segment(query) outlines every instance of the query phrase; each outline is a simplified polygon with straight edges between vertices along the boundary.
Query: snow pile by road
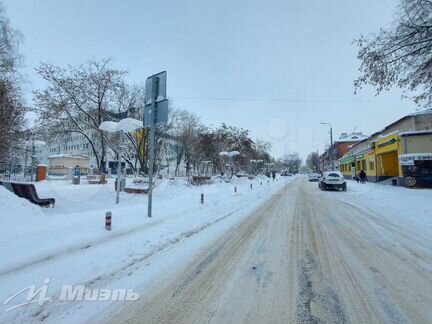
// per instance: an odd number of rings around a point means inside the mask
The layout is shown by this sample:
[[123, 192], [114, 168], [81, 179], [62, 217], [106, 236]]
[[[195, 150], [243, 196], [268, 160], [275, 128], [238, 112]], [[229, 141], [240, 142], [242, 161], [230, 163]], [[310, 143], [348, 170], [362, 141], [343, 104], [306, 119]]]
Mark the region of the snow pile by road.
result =
[[356, 202], [356, 207], [369, 211], [379, 211], [391, 222], [404, 224], [409, 227], [415, 227], [432, 232], [432, 203], [432, 190], [428, 189], [410, 189], [399, 186], [384, 185], [373, 183], [359, 184], [354, 181], [349, 181], [347, 195]]
[[35, 205], [31, 203], [27, 200], [19, 197], [4, 187], [0, 185], [0, 200], [1, 212], [2, 216], [1, 218], [3, 231], [10, 231], [12, 227], [18, 226], [30, 220], [34, 220], [36, 218], [37, 221], [42, 221], [45, 217], [45, 216], [40, 207]]

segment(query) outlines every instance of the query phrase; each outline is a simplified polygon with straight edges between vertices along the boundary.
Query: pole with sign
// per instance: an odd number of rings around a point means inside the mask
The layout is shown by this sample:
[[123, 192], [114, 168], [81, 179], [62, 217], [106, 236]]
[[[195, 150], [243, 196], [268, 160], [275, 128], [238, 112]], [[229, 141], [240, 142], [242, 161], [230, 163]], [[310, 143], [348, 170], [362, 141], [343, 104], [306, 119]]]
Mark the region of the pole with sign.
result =
[[148, 197], [148, 217], [152, 218], [152, 201], [153, 179], [155, 155], [155, 129], [157, 124], [166, 123], [168, 116], [168, 101], [166, 98], [166, 71], [150, 76], [146, 81], [145, 96], [144, 125], [145, 128], [150, 128], [150, 155], [148, 169], [149, 182]]

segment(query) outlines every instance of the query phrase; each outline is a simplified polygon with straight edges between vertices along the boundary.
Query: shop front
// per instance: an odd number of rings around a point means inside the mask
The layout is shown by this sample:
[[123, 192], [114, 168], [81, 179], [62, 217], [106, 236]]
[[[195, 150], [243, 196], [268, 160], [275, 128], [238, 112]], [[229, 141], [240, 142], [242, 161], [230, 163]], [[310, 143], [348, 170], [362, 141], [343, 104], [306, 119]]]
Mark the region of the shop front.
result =
[[413, 153], [411, 154], [404, 154], [399, 157], [401, 168], [402, 166], [403, 184], [404, 186], [413, 188], [416, 187], [432, 188], [432, 153]]
[[345, 155], [339, 160], [340, 166], [340, 170], [344, 177], [348, 179], [354, 179], [355, 177], [355, 161], [354, 156], [351, 154], [353, 153], [349, 153]]
[[369, 150], [365, 155], [366, 170], [366, 174], [368, 178], [368, 181], [376, 182], [377, 181], [376, 176], [377, 175], [376, 170], [376, 162], [375, 151], [373, 150]]
[[416, 131], [400, 132], [400, 144], [401, 148], [399, 158], [401, 169], [401, 176], [400, 183], [407, 187], [417, 187], [432, 188], [432, 130], [424, 130], [422, 131]]
[[399, 143], [400, 141], [399, 136], [396, 132], [385, 136], [379, 137], [376, 141], [375, 147], [376, 161], [376, 169], [377, 181], [381, 181], [390, 178], [399, 177], [400, 173], [400, 169], [398, 157], [399, 155]]

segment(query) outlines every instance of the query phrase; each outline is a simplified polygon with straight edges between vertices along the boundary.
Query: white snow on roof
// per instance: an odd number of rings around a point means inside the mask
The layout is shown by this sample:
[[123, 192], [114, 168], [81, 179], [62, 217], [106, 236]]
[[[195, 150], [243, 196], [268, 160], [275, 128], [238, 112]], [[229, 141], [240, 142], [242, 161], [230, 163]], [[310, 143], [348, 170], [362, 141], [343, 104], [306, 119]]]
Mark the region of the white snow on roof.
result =
[[432, 109], [429, 109], [425, 110], [420, 110], [412, 113], [407, 116], [410, 116], [426, 115], [432, 114]]
[[45, 146], [46, 144], [46, 142], [39, 140], [27, 140], [29, 141], [25, 141], [24, 144], [28, 146]]
[[396, 131], [393, 131], [389, 133], [379, 135], [378, 138], [383, 138], [394, 134], [398, 134], [399, 132], [399, 130], [394, 130]]
[[57, 155], [52, 155], [48, 156], [48, 159], [55, 158], [68, 158], [85, 159], [91, 159], [87, 156], [82, 154], [55, 154]]
[[357, 141], [361, 141], [369, 137], [370, 136], [364, 135], [366, 134], [359, 133], [353, 132], [355, 133], [348, 134], [335, 140], [335, 142], [348, 142]]
[[411, 131], [401, 132], [399, 135], [403, 136], [414, 135], [428, 134], [432, 134], [432, 130], [422, 130], [420, 131]]

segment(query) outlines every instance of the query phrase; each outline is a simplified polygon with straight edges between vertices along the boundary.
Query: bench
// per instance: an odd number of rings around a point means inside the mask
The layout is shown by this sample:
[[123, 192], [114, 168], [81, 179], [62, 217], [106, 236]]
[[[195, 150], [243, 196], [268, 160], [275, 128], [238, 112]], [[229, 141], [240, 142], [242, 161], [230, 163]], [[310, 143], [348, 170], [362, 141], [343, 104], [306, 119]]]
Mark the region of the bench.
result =
[[3, 182], [0, 181], [0, 185], [4, 186], [4, 187], [18, 196], [26, 199], [33, 203], [42, 207], [50, 207], [50, 206], [54, 207], [55, 203], [55, 198], [39, 198], [34, 184], [25, 183]]
[[95, 175], [87, 175], [87, 180], [89, 184], [104, 184], [108, 182], [105, 179], [105, 175], [101, 176]]
[[192, 184], [196, 185], [209, 184], [211, 183], [211, 177], [209, 176], [192, 176]]
[[128, 187], [130, 188], [125, 188], [124, 192], [131, 194], [147, 194], [149, 189], [147, 188], [132, 188]]
[[87, 180], [89, 184], [99, 184], [100, 181], [98, 176], [94, 175], [87, 175]]

